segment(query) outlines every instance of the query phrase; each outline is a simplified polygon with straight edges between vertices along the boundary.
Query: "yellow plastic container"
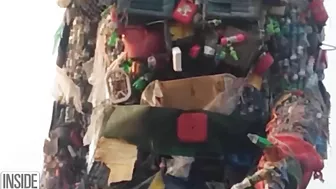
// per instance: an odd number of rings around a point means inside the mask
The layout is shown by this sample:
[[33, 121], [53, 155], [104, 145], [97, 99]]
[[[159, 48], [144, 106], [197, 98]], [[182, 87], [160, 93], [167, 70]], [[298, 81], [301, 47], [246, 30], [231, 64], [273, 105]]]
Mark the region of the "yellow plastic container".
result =
[[185, 38], [193, 35], [193, 30], [192, 25], [177, 23], [171, 23], [170, 26], [170, 32], [172, 36], [172, 40], [174, 41], [176, 40]]

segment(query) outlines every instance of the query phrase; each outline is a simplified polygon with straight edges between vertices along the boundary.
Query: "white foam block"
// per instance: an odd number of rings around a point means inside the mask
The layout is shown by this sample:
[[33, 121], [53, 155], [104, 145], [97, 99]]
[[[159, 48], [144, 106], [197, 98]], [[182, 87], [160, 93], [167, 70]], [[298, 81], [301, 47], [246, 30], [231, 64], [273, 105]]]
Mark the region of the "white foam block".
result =
[[173, 67], [174, 71], [178, 72], [182, 71], [182, 53], [179, 47], [175, 47], [173, 48], [172, 49], [172, 53]]

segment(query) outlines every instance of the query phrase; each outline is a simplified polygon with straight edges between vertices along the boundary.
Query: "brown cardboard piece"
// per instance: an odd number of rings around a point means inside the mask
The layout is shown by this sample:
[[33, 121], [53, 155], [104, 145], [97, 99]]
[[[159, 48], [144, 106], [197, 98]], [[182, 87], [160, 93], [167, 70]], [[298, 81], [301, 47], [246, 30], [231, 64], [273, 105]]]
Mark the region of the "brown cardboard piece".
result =
[[104, 162], [109, 169], [111, 170], [109, 176], [108, 180], [108, 184], [118, 182], [124, 181], [128, 181], [132, 180], [133, 171], [135, 162], [137, 158], [137, 148], [135, 145], [127, 144], [127, 143], [117, 139], [110, 139], [101, 137], [98, 142], [95, 153], [95, 160], [98, 161]]
[[217, 97], [220, 93], [225, 91], [226, 89], [230, 88], [236, 79], [236, 77], [230, 74], [221, 74], [217, 75], [213, 75], [197, 77], [176, 80], [166, 81], [154, 81], [149, 84], [146, 88], [142, 94], [141, 103], [152, 106], [157, 106], [187, 110], [203, 109]]

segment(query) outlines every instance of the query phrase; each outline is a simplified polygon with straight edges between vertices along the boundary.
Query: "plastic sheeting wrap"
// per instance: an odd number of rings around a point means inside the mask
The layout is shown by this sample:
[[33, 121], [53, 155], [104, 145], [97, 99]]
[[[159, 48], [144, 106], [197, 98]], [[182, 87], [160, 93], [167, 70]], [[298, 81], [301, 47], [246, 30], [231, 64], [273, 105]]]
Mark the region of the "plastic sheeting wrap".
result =
[[56, 65], [56, 71], [55, 86], [53, 91], [53, 95], [55, 99], [60, 101], [62, 103], [71, 104], [69, 103], [73, 104], [78, 112], [81, 112], [82, 110], [81, 96], [80, 89], [67, 75], [65, 70], [60, 68]]
[[[105, 61], [106, 59], [105, 55], [106, 56], [104, 47], [104, 43], [106, 42], [105, 36], [101, 34], [103, 32], [99, 30], [97, 34], [97, 38], [95, 54], [94, 58], [93, 69], [90, 77], [89, 78], [89, 82], [93, 87], [89, 98], [88, 101], [91, 102], [94, 107], [95, 107], [101, 103], [106, 100], [105, 88], [106, 84], [105, 75], [106, 68], [107, 66]], [[101, 24], [99, 28], [101, 28], [103, 24]]]

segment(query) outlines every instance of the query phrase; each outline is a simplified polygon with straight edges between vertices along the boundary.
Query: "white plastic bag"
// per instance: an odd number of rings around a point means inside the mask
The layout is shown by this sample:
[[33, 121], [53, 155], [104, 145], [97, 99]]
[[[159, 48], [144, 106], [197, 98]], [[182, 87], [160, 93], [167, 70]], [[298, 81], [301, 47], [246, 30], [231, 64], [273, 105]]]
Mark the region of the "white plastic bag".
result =
[[162, 105], [158, 100], [158, 98], [163, 98], [163, 94], [158, 80], [152, 82], [148, 85], [144, 91], [141, 96], [141, 99], [140, 104], [147, 105], [155, 107], [162, 107]]
[[55, 83], [53, 91], [53, 96], [56, 100], [60, 100], [61, 103], [63, 103], [69, 104], [72, 98], [72, 102], [76, 110], [81, 113], [82, 111], [82, 107], [80, 89], [72, 80], [70, 77], [68, 77], [65, 70], [57, 66], [56, 67], [56, 74]]
[[194, 161], [195, 160], [194, 157], [177, 156], [173, 156], [173, 160], [172, 160], [170, 165], [168, 165], [167, 172], [167, 174], [169, 174], [176, 177], [183, 178], [188, 178], [191, 167], [191, 165]]
[[87, 170], [88, 172], [91, 168], [94, 162], [94, 153], [96, 149], [97, 144], [99, 137], [100, 130], [102, 126], [103, 122], [105, 106], [103, 104], [99, 106], [95, 108], [94, 107], [91, 117], [91, 121], [86, 133], [83, 138], [83, 144], [84, 146], [89, 145], [89, 151], [87, 159], [87, 165], [88, 163]]
[[106, 100], [106, 93], [105, 89], [106, 84], [105, 77], [106, 69], [106, 65], [104, 61], [105, 51], [105, 36], [100, 34], [99, 30], [97, 34], [97, 38], [93, 68], [92, 73], [90, 77], [89, 78], [89, 82], [93, 87], [90, 95], [88, 101], [92, 103], [93, 107], [95, 107], [101, 103], [102, 102]]

